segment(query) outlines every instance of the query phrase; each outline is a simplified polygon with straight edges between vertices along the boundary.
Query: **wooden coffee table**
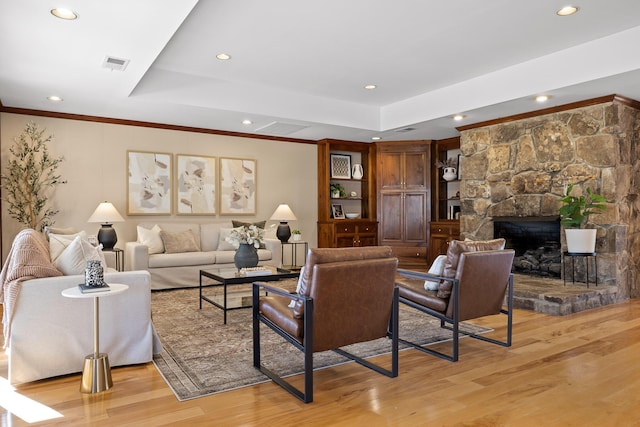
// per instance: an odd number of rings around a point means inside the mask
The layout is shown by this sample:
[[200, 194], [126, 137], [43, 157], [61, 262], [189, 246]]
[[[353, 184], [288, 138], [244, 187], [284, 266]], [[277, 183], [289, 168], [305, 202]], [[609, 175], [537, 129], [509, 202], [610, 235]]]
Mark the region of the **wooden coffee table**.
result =
[[[269, 270], [270, 274], [245, 275], [238, 272], [237, 268], [220, 268], [200, 270], [199, 279], [199, 308], [202, 309], [202, 300], [206, 301], [215, 306], [223, 310], [224, 324], [227, 324], [227, 311], [251, 307], [251, 297], [245, 299], [250, 303], [245, 304], [244, 298], [239, 306], [230, 307], [228, 303], [228, 286], [235, 285], [246, 284], [256, 282], [276, 281], [281, 279], [296, 278], [299, 276], [299, 271], [294, 271], [268, 266], [264, 266]], [[216, 301], [213, 298], [203, 295], [203, 277], [217, 281], [211, 286], [223, 286], [223, 291], [222, 302]]]

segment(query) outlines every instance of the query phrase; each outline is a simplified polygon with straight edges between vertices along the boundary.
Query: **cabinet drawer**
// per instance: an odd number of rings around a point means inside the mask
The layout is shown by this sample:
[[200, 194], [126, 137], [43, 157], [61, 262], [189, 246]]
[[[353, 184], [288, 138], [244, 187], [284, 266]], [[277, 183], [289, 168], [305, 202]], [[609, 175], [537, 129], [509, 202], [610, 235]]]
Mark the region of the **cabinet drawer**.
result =
[[362, 223], [358, 225], [358, 232], [361, 233], [374, 233], [378, 230], [377, 229], [376, 223]]
[[459, 235], [459, 224], [435, 223], [430, 223], [430, 230], [431, 234], [446, 235], [450, 235], [456, 237]]
[[428, 248], [424, 247], [392, 247], [393, 254], [397, 257], [408, 258], [426, 258], [427, 256]]
[[335, 232], [338, 234], [342, 234], [347, 233], [354, 234], [356, 231], [356, 224], [354, 223], [348, 223], [344, 222], [346, 223], [335, 224]]

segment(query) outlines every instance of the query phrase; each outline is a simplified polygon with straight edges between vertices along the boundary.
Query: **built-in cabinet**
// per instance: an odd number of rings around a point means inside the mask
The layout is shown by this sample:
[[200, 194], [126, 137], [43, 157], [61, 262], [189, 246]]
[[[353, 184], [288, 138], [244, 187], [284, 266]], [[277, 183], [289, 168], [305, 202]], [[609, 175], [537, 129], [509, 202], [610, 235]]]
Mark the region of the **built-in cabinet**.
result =
[[459, 239], [460, 233], [460, 224], [459, 215], [461, 206], [460, 193], [460, 181], [455, 179], [448, 181], [443, 178], [443, 170], [438, 167], [438, 162], [451, 158], [458, 159], [460, 143], [459, 137], [436, 141], [431, 147], [431, 151], [433, 162], [431, 166], [431, 174], [433, 186], [433, 214], [429, 229], [429, 237], [428, 266], [440, 254], [446, 254], [449, 242], [454, 239]]
[[430, 224], [430, 235], [429, 242], [428, 265], [431, 265], [438, 255], [447, 253], [449, 242], [452, 240], [458, 239], [460, 234], [460, 226], [459, 221], [432, 221]]
[[[373, 144], [325, 139], [318, 142], [318, 247], [333, 247], [372, 246], [377, 244], [378, 239], [377, 235], [378, 225], [376, 218], [376, 177], [375, 168], [376, 150]], [[351, 170], [355, 164], [361, 165], [363, 173], [362, 177], [352, 175], [350, 170], [347, 176], [344, 166], [347, 159]], [[331, 184], [339, 184], [345, 192], [336, 198], [330, 192]], [[334, 217], [334, 212], [345, 214], [355, 214], [358, 218], [351, 219], [347, 218], [343, 219]]]
[[428, 224], [430, 217], [430, 141], [407, 141], [401, 142], [376, 143], [377, 159], [377, 182], [379, 231], [378, 244], [391, 246], [403, 267], [426, 267]]

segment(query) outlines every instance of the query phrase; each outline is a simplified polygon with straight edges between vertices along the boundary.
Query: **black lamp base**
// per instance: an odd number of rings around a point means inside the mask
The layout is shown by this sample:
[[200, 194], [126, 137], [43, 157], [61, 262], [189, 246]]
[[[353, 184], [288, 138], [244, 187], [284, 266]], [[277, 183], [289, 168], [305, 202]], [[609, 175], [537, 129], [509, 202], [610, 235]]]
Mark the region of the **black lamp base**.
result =
[[102, 224], [100, 229], [97, 235], [98, 242], [103, 245], [103, 250], [113, 250], [114, 247], [117, 241], [117, 237], [116, 232], [114, 228], [112, 228], [112, 224]]
[[291, 235], [291, 231], [289, 225], [285, 222], [280, 222], [277, 229], [276, 233], [276, 237], [283, 243], [289, 242], [288, 241]]

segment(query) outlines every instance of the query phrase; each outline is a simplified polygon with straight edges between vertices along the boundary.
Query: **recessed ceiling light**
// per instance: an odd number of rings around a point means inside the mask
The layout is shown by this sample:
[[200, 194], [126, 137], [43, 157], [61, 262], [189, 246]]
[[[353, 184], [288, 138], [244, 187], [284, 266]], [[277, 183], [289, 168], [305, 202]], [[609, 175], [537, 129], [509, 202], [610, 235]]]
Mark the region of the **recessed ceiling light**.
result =
[[63, 101], [63, 97], [62, 99], [61, 97], [56, 95], [51, 95], [53, 96], [48, 96], [47, 99], [51, 101], [58, 102], [59, 102]]
[[566, 6], [556, 12], [557, 15], [562, 16], [568, 16], [573, 14], [577, 12], [578, 11], [578, 7], [572, 6]]
[[543, 103], [541, 102], [546, 102], [549, 98], [550, 100], [550, 96], [546, 95], [540, 95], [535, 98], [536, 102]]
[[225, 53], [220, 53], [216, 55], [216, 58], [220, 60], [227, 60], [231, 59], [231, 56]]
[[370, 139], [374, 140], [378, 141], [376, 140], [381, 140], [381, 137], [377, 136], [375, 136]]
[[248, 119], [244, 119], [243, 121], [242, 119], [242, 124], [245, 125], [251, 125], [252, 123], [252, 121]]
[[50, 11], [52, 15], [53, 15], [61, 19], [68, 20], [74, 20], [78, 18], [78, 14], [75, 12], [69, 9], [63, 8], [55, 8]]
[[365, 85], [364, 88], [368, 90], [372, 90], [377, 88], [377, 86], [373, 84], [367, 84], [369, 85]]
[[460, 121], [464, 119], [465, 117], [464, 115], [458, 114], [453, 116], [453, 120], [458, 121]]

